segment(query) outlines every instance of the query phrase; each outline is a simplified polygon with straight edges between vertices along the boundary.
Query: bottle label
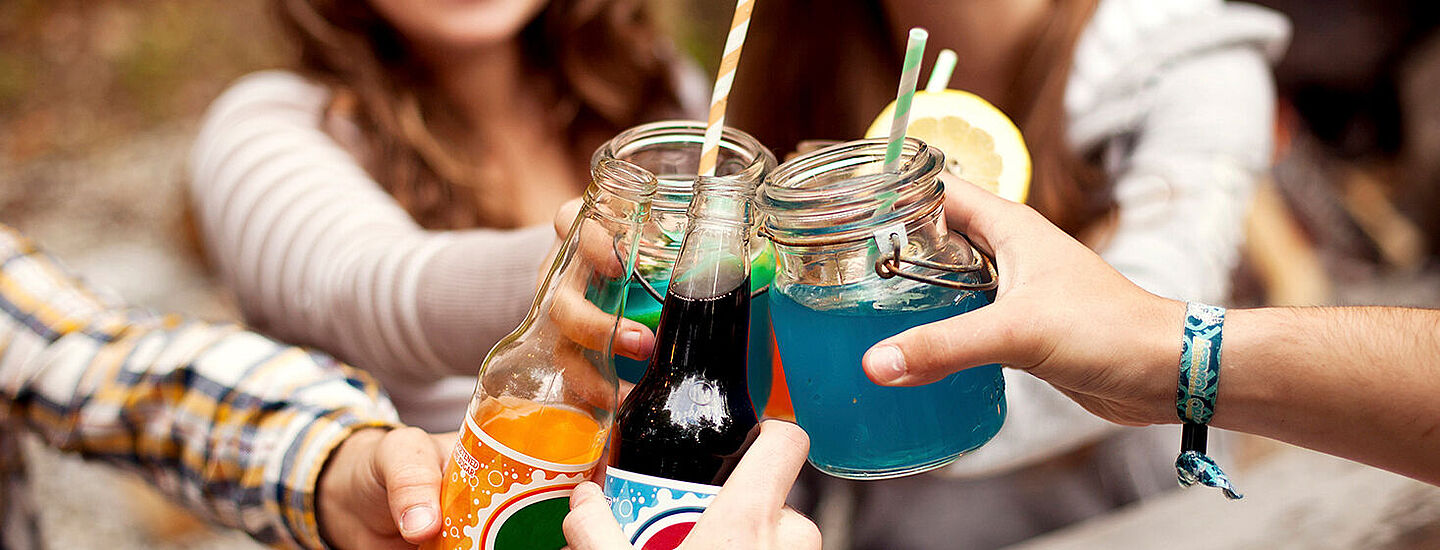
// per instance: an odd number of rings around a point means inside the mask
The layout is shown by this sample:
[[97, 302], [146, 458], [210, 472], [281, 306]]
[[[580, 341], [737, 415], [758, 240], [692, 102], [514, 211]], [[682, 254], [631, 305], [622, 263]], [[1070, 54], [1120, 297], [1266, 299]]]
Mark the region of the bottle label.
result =
[[442, 535], [424, 547], [448, 550], [557, 550], [566, 545], [561, 526], [568, 509], [569, 496], [576, 485], [586, 479], [597, 463], [561, 464], [541, 460], [513, 450], [486, 434], [468, 414], [448, 465], [442, 490], [443, 524]]
[[609, 501], [614, 515], [631, 544], [639, 550], [672, 550], [678, 547], [693, 527], [701, 514], [719, 492], [719, 486], [679, 481], [630, 472], [612, 466], [606, 469], [605, 495]]

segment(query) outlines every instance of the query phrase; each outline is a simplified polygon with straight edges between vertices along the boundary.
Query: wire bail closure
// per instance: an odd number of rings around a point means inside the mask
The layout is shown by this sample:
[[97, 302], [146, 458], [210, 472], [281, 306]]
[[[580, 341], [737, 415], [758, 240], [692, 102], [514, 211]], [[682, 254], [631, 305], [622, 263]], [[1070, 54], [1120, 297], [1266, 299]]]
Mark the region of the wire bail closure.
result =
[[[993, 291], [998, 285], [992, 259], [976, 247], [966, 234], [951, 231], [965, 240], [970, 263], [961, 265], [904, 257], [902, 253], [905, 243], [902, 239], [903, 225], [901, 230], [887, 229], [876, 233], [876, 243], [882, 253], [875, 266], [875, 273], [883, 279], [890, 279], [896, 276], [915, 281], [957, 290], [972, 291]], [[902, 268], [903, 264], [909, 264], [930, 269], [954, 273], [980, 273], [981, 282], [976, 283], [949, 280], [931, 276], [905, 272]], [[882, 234], [886, 240], [881, 240]]]

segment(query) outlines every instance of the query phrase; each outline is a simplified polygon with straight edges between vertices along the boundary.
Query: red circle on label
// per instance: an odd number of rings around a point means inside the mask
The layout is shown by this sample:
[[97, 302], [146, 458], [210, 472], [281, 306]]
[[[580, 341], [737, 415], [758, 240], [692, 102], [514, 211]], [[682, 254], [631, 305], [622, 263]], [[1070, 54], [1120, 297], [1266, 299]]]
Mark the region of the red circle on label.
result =
[[695, 522], [684, 522], [666, 526], [654, 532], [644, 544], [640, 550], [673, 550], [680, 546], [694, 526]]

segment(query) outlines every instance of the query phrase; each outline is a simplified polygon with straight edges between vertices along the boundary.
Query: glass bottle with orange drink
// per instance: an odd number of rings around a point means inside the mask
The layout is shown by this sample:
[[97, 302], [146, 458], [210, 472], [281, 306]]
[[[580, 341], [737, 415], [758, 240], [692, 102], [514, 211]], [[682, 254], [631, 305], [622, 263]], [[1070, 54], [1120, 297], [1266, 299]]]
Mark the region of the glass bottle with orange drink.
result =
[[561, 529], [572, 488], [592, 474], [603, 451], [617, 403], [617, 383], [610, 346], [623, 305], [640, 229], [647, 218], [656, 183], [653, 174], [625, 161], [610, 160], [595, 165], [582, 207], [523, 323], [493, 348], [481, 366], [476, 391], [460, 428], [460, 436], [445, 469], [441, 497], [443, 534], [422, 546], [426, 549], [503, 550], [556, 550], [566, 545]]

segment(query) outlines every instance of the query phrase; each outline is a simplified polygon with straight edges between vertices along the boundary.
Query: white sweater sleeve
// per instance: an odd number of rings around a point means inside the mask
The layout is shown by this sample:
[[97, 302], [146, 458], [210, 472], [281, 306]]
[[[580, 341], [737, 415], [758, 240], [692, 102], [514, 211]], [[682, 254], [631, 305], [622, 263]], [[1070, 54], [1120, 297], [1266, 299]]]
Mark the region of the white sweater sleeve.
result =
[[[434, 383], [451, 374], [473, 377], [486, 350], [518, 324], [532, 300], [540, 265], [555, 236], [548, 226], [514, 230], [425, 231], [367, 174], [355, 157], [319, 127], [327, 90], [288, 72], [264, 72], [243, 78], [213, 104], [204, 120], [190, 159], [191, 196], [209, 256], [225, 282], [235, 291], [247, 322], [284, 340], [320, 347], [375, 374], [390, 391]], [[403, 395], [396, 395], [397, 406], [403, 405]]]
[[1193, 61], [1173, 66], [1155, 87], [1156, 104], [1146, 117], [1145, 132], [1138, 137], [1127, 159], [1114, 169], [1119, 217], [1113, 238], [1101, 252], [1103, 258], [1137, 284], [1154, 293], [1171, 298], [1217, 303], [1228, 299], [1231, 275], [1244, 240], [1244, 219], [1257, 182], [1268, 168], [1272, 149], [1274, 94], [1265, 60], [1253, 52], [1231, 51], [1211, 54], [1203, 62]]

